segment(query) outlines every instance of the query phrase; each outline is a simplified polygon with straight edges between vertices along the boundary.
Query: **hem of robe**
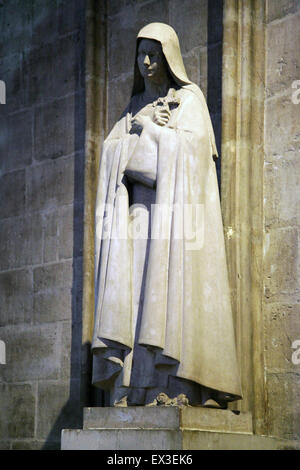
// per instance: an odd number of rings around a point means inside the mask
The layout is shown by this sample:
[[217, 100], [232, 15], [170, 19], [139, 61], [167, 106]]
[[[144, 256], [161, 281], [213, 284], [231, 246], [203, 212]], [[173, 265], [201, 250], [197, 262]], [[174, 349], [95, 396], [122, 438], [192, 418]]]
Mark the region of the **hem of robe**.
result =
[[[106, 340], [109, 341], [113, 341], [117, 343], [116, 347], [117, 349], [132, 350], [132, 345], [127, 344], [127, 341], [119, 337], [114, 337], [111, 335], [104, 336], [103, 333], [100, 337], [100, 334], [93, 343], [97, 343], [98, 340], [102, 342]], [[92, 352], [94, 353], [98, 350], [99, 350], [103, 349], [104, 351], [107, 347], [111, 347], [112, 346], [108, 346], [104, 344], [104, 345], [99, 346], [95, 345], [93, 346], [92, 344]]]
[[[168, 375], [186, 380], [194, 383], [198, 385], [212, 390], [217, 393], [226, 395], [227, 397], [222, 399], [226, 401], [236, 401], [242, 399], [242, 395], [241, 391], [237, 392], [230, 391], [227, 387], [216, 387], [216, 385], [205, 381], [200, 381], [199, 378], [180, 372], [176, 374], [170, 373]], [[104, 377], [100, 379], [92, 380], [92, 384], [97, 387], [105, 389], [108, 389], [111, 385], [116, 375], [122, 371], [123, 367], [115, 362], [109, 359], [97, 354], [97, 349], [100, 353], [101, 349], [104, 352], [106, 348], [94, 348], [92, 352], [93, 352], [93, 361], [99, 360], [105, 360], [110, 362], [112, 368], [117, 366], [117, 370], [113, 370], [111, 375], [108, 377]], [[161, 347], [157, 347], [160, 351], [162, 355], [174, 360], [180, 364], [180, 361], [164, 354]], [[156, 346], [149, 344], [150, 345], [137, 343], [144, 347], [152, 347], [156, 348]], [[155, 386], [159, 388], [159, 384]], [[122, 349], [120, 348], [116, 347], [116, 349]], [[160, 364], [158, 363], [154, 367]]]

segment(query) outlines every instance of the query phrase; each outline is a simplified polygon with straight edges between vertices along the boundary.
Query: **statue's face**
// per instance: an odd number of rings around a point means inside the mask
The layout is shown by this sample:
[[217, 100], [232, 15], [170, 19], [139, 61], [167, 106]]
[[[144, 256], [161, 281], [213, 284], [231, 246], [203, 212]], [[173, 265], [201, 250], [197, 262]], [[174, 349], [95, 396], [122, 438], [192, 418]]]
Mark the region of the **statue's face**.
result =
[[142, 39], [139, 44], [138, 51], [138, 56], [137, 58], [139, 70], [143, 78], [145, 78], [156, 83], [160, 83], [164, 80], [167, 75], [167, 66], [166, 61], [164, 57], [160, 43], [156, 41], [148, 39]]

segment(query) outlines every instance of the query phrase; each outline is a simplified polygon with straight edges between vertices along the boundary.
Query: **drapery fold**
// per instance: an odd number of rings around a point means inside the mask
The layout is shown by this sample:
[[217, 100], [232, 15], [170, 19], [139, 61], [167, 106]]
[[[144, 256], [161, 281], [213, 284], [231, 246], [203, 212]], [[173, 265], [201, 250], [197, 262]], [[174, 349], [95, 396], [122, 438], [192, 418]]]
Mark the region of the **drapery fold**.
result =
[[[135, 97], [104, 143], [100, 164], [96, 209], [95, 290], [96, 303], [94, 336], [92, 345], [94, 356], [93, 383], [105, 388], [122, 369], [124, 373], [124, 385], [129, 386], [131, 361], [126, 360], [135, 343], [156, 350], [156, 364], [160, 365], [169, 360], [177, 363], [176, 376], [235, 397], [241, 397], [241, 393], [228, 282], [222, 222], [215, 165], [212, 157], [217, 153], [210, 119], [204, 98], [199, 88], [192, 84], [180, 88], [175, 92], [180, 103], [172, 113], [168, 126], [160, 127], [151, 122], [152, 128], [146, 126], [140, 136], [130, 133], [131, 112]], [[151, 139], [151, 148], [157, 159], [156, 198], [151, 217], [151, 240], [147, 267], [141, 323], [138, 339], [134, 337], [133, 318], [132, 240], [125, 236], [131, 223], [129, 207], [129, 197], [124, 178], [127, 163], [143, 138]]]

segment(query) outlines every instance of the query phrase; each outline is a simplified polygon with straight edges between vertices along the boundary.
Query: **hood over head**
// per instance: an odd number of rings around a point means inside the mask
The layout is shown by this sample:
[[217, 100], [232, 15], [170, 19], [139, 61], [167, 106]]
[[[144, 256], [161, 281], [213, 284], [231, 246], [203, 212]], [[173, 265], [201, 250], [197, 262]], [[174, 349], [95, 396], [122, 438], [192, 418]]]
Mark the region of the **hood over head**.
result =
[[137, 63], [137, 56], [139, 40], [146, 39], [154, 40], [160, 42], [166, 60], [171, 74], [175, 82], [180, 86], [191, 84], [191, 82], [187, 76], [181, 53], [178, 36], [172, 27], [164, 23], [151, 23], [142, 28], [139, 32], [137, 36], [136, 55], [135, 60], [134, 83], [132, 92], [132, 96], [144, 90], [144, 81], [139, 71]]

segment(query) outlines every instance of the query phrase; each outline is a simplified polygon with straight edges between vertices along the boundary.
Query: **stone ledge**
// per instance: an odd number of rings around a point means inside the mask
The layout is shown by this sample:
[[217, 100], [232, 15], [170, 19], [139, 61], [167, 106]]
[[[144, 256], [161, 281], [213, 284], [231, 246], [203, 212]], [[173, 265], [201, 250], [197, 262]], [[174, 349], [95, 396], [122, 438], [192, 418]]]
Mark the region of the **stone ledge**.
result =
[[114, 429], [173, 429], [177, 430], [181, 429], [219, 431], [245, 433], [252, 433], [252, 420], [251, 413], [243, 413], [237, 414], [229, 410], [222, 410], [198, 407], [186, 407], [182, 408], [161, 406], [157, 407], [138, 407], [119, 408], [107, 407], [84, 408], [83, 430], [97, 429], [101, 430]]

